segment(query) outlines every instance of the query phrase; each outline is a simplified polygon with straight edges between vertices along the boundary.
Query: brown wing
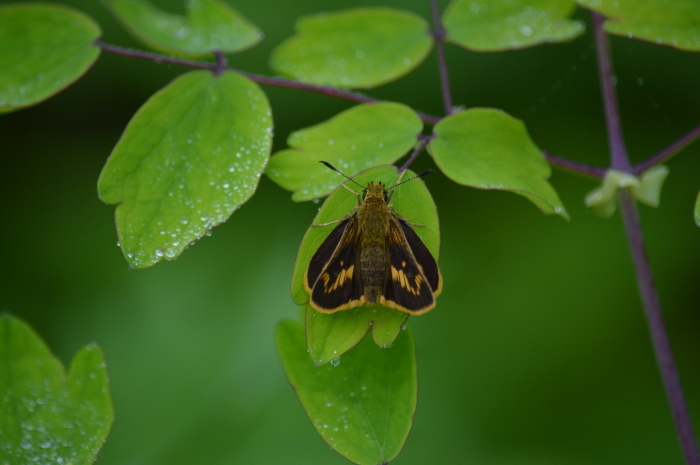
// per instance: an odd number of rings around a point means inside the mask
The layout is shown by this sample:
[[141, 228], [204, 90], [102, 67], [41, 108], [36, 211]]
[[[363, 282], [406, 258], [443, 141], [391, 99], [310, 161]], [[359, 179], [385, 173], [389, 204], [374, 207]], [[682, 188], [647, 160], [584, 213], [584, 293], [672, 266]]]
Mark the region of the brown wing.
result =
[[417, 234], [405, 220], [399, 218], [398, 221], [406, 238], [412, 252], [415, 258], [427, 280], [433, 292], [435, 298], [442, 292], [442, 277], [438, 266], [433, 256]]
[[305, 287], [310, 296], [310, 303], [312, 307], [323, 313], [330, 313], [359, 306], [364, 302], [362, 283], [359, 266], [357, 266], [357, 259], [359, 252], [359, 230], [356, 217], [354, 216], [339, 224], [323, 242], [311, 260], [305, 278]]
[[427, 312], [435, 306], [435, 296], [441, 291], [442, 281], [435, 260], [420, 239], [405, 221], [392, 216], [387, 243], [390, 265], [381, 301], [382, 305], [412, 314], [421, 314]]

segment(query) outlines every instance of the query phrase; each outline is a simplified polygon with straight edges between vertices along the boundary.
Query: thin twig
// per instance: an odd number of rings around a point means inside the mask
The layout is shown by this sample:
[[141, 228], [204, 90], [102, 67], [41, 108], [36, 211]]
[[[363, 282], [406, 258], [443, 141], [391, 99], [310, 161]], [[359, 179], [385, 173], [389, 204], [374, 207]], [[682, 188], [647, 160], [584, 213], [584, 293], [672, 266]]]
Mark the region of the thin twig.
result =
[[[691, 422], [664, 322], [659, 298], [653, 279], [651, 267], [646, 250], [640, 221], [634, 197], [629, 189], [620, 189], [619, 193], [622, 215], [633, 260], [641, 298], [657, 362], [685, 460], [688, 465], [700, 465], [700, 457]], [[611, 168], [631, 173], [631, 165], [628, 158], [622, 133], [617, 98], [615, 93], [609, 43], [603, 25], [605, 17], [593, 11], [594, 33], [597, 50], [600, 79], [605, 109], [611, 153]]]
[[[307, 91], [360, 103], [370, 103], [382, 101], [360, 93], [339, 89], [328, 86], [322, 86], [300, 82], [285, 78], [264, 76], [236, 70], [225, 66], [224, 69], [236, 72], [260, 84], [268, 86]], [[216, 63], [202, 62], [154, 53], [130, 49], [109, 44], [97, 40], [94, 44], [106, 52], [128, 57], [151, 61], [156, 63], [167, 64], [192, 68], [209, 70], [216, 73], [221, 67], [221, 62]], [[551, 164], [560, 168], [588, 177], [599, 179], [605, 174], [602, 169], [543, 152]], [[430, 125], [438, 124], [442, 117], [421, 112], [416, 112], [423, 122]]]
[[203, 62], [169, 56], [155, 53], [138, 50], [134, 50], [105, 43], [99, 40], [95, 40], [94, 45], [107, 52], [119, 55], [151, 61], [158, 63], [171, 64], [185, 67], [210, 70], [215, 71], [218, 65], [214, 63]]
[[[382, 101], [359, 93], [327, 86], [315, 85], [280, 77], [270, 77], [241, 71], [228, 67], [224, 67], [225, 70], [236, 72], [262, 85], [307, 91], [338, 98], [359, 103], [374, 103]], [[156, 62], [192, 68], [210, 70], [216, 73], [220, 65], [216, 63], [201, 62], [153, 53], [130, 49], [109, 44], [97, 40], [93, 43], [103, 50], [114, 54]], [[423, 122], [430, 125], [435, 125], [442, 117], [421, 112], [416, 112]]]
[[677, 368], [673, 357], [672, 350], [663, 319], [662, 311], [645, 245], [638, 212], [636, 204], [632, 194], [628, 189], [622, 189], [619, 194], [621, 210], [637, 276], [637, 281], [649, 327], [650, 334], [665, 389], [667, 395], [685, 459], [688, 465], [700, 465], [700, 456]]
[[603, 28], [605, 17], [593, 11], [594, 34], [596, 45], [599, 73], [603, 100], [605, 111], [611, 155], [611, 165], [613, 169], [628, 172], [631, 167], [624, 143], [615, 87], [615, 78], [613, 72], [608, 38]]
[[646, 160], [635, 165], [632, 169], [633, 174], [639, 176], [652, 167], [664, 162], [672, 157], [684, 148], [699, 138], [700, 138], [700, 125], [698, 125], [670, 145]]
[[425, 135], [421, 134], [418, 136], [421, 140], [421, 141], [409, 158], [404, 164], [404, 165], [399, 168], [398, 172], [400, 173], [406, 170], [414, 161], [417, 157], [425, 148], [431, 139], [432, 140], [435, 136], [433, 135]]
[[431, 9], [433, 24], [433, 36], [435, 40], [438, 58], [438, 62], [443, 100], [445, 109], [445, 114], [449, 115], [453, 113], [453, 106], [450, 88], [449, 78], [445, 52], [445, 40], [446, 34], [441, 21], [437, 0], [430, 0]]
[[595, 166], [572, 160], [556, 155], [550, 153], [546, 151], [541, 151], [550, 164], [561, 169], [594, 179], [599, 180], [603, 179], [607, 170], [604, 168]]
[[221, 75], [227, 68], [227, 60], [224, 55], [220, 50], [216, 50], [214, 53], [216, 60], [217, 65], [213, 75], [217, 76]]

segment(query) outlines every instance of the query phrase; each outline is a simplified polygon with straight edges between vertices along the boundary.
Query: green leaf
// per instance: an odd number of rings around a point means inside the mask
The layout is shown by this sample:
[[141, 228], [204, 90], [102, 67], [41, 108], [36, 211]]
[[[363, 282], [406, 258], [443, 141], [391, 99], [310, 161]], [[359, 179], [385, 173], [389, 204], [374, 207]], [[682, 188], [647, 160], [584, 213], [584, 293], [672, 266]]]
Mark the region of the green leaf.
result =
[[[333, 314], [325, 314], [310, 310], [306, 311], [308, 347], [315, 363], [322, 364], [354, 347], [365, 335], [371, 326], [374, 340], [377, 344], [384, 347], [390, 346], [407, 318], [402, 312], [377, 306], [375, 307], [362, 307], [337, 312]], [[412, 227], [437, 260], [439, 255], [440, 237], [437, 210], [429, 191], [420, 178], [399, 186], [394, 192], [391, 205], [402, 217], [413, 223], [424, 225]], [[310, 227], [303, 239], [298, 254], [292, 282], [292, 298], [299, 306], [308, 303], [309, 297], [304, 288], [303, 281], [309, 263], [318, 248], [336, 225]], [[339, 187], [324, 203], [312, 224], [323, 224], [343, 218], [357, 206], [357, 197], [346, 189]], [[354, 179], [363, 186], [371, 181], [382, 182], [387, 186], [393, 186], [399, 178], [398, 170], [392, 166], [381, 166], [359, 173]], [[414, 173], [406, 171], [402, 179], [409, 179]]]
[[448, 40], [467, 49], [484, 52], [518, 49], [546, 43], [567, 41], [579, 36], [586, 30], [583, 22], [568, 19], [576, 8], [576, 3], [572, 0], [511, 0], [507, 1], [477, 0], [455, 0], [448, 7], [442, 17]]
[[410, 12], [382, 7], [352, 9], [334, 13], [326, 13], [300, 18], [296, 24], [297, 35], [288, 39], [275, 49], [270, 60], [271, 66], [275, 71], [303, 82], [346, 88], [370, 88], [396, 79], [410, 72], [424, 60], [430, 51], [433, 40], [426, 20]]
[[607, 171], [601, 185], [587, 194], [585, 204], [601, 217], [611, 217], [616, 208], [618, 190], [624, 188], [630, 188], [634, 198], [642, 203], [654, 207], [658, 207], [660, 200], [660, 194], [663, 183], [668, 175], [669, 169], [662, 164], [651, 168], [643, 173], [639, 178], [631, 174], [611, 169]]
[[511, 191], [524, 196], [546, 213], [556, 213], [568, 219], [567, 213], [556, 192], [547, 181], [552, 170], [540, 151], [530, 138], [522, 121], [516, 119], [499, 110], [480, 108], [476, 108], [447, 117], [440, 121], [434, 128], [435, 139], [431, 141], [428, 147], [436, 162], [445, 175], [457, 183], [483, 189], [494, 189]]
[[0, 464], [64, 464], [83, 465], [92, 464], [105, 441], [113, 421], [113, 409], [109, 392], [109, 384], [102, 352], [96, 344], [89, 344], [78, 352], [72, 362], [67, 376], [59, 360], [54, 357], [41, 339], [23, 322], [7, 315], [0, 315], [0, 418]]
[[98, 57], [100, 49], [92, 44], [101, 34], [99, 27], [92, 19], [77, 11], [63, 6], [33, 3], [0, 5], [0, 113], [6, 112], [38, 103], [61, 91], [85, 73]]
[[325, 364], [350, 350], [360, 342], [371, 327], [373, 339], [376, 345], [383, 348], [391, 347], [408, 318], [409, 314], [380, 306], [362, 307], [330, 314], [324, 314], [317, 311], [307, 304], [305, 316], [308, 351], [315, 365], [319, 366]]
[[694, 214], [696, 225], [700, 227], [700, 192], [697, 197], [694, 212]]
[[700, 51], [700, 2], [693, 0], [577, 0], [580, 5], [598, 12], [608, 18], [604, 26], [606, 31], [610, 33], [691, 51]]
[[296, 201], [303, 201], [326, 196], [339, 185], [339, 175], [318, 162], [322, 160], [327, 161], [350, 176], [364, 169], [381, 164], [394, 163], [415, 145], [417, 137], [422, 129], [422, 122], [416, 113], [405, 105], [395, 103], [385, 102], [357, 105], [320, 124], [294, 132], [289, 137], [287, 143], [291, 148], [279, 152], [272, 157], [266, 174], [281, 187], [294, 192], [292, 199]]
[[134, 36], [154, 49], [168, 53], [190, 56], [201, 56], [217, 51], [232, 53], [251, 47], [262, 39], [262, 32], [223, 0], [186, 0], [187, 17], [168, 13], [160, 10], [145, 0], [102, 0], [116, 17], [123, 23]]
[[253, 81], [232, 72], [226, 72], [217, 77], [205, 70], [184, 74], [150, 98], [133, 117], [104, 167], [98, 183], [99, 196], [104, 202], [117, 205], [116, 222], [122, 249], [132, 269], [149, 267], [164, 259], [173, 260], [191, 243], [209, 232], [211, 228], [226, 221], [232, 213], [252, 196], [268, 160], [271, 144], [272, 123], [269, 105], [265, 95]]
[[417, 383], [414, 342], [410, 330], [403, 331], [391, 348], [381, 349], [366, 340], [332, 364], [319, 367], [313, 366], [306, 350], [303, 328], [297, 322], [286, 320], [278, 325], [276, 333], [276, 345], [288, 378], [312, 423], [321, 437], [335, 450], [350, 461], [362, 465], [386, 464], [397, 456], [403, 446], [411, 426], [416, 407]]

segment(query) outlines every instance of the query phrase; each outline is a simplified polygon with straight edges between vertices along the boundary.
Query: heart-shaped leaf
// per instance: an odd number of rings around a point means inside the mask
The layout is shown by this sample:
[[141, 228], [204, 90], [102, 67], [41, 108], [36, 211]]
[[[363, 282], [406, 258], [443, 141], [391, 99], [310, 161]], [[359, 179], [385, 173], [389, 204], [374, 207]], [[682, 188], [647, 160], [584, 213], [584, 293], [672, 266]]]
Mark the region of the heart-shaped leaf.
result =
[[0, 318], [0, 414], [0, 464], [62, 464], [85, 465], [92, 464], [106, 439], [113, 421], [113, 409], [110, 396], [106, 368], [101, 350], [95, 344], [90, 344], [79, 351], [74, 358], [67, 375], [59, 360], [54, 357], [41, 339], [22, 321], [3, 314]]
[[294, 192], [292, 199], [296, 201], [303, 201], [326, 196], [339, 185], [338, 174], [318, 162], [326, 160], [350, 176], [369, 167], [395, 162], [414, 146], [422, 128], [422, 122], [413, 110], [402, 104], [384, 102], [357, 105], [318, 125], [294, 132], [288, 137], [288, 144], [291, 148], [276, 153], [271, 159], [266, 174], [281, 187]]
[[391, 346], [410, 315], [406, 313], [380, 306], [365, 306], [329, 314], [320, 313], [307, 304], [305, 318], [308, 351], [314, 363], [319, 366], [329, 362], [350, 350], [360, 342], [371, 328], [373, 340], [377, 346], [385, 348]]
[[272, 123], [269, 105], [265, 95], [254, 82], [235, 73], [225, 72], [218, 76], [206, 71], [197, 71], [181, 76], [149, 99], [133, 117], [104, 167], [98, 185], [100, 198], [106, 203], [117, 204], [116, 221], [121, 247], [132, 269], [149, 267], [164, 259], [173, 260], [191, 243], [209, 232], [213, 227], [226, 221], [232, 213], [253, 195], [269, 157], [271, 142]]
[[425, 59], [431, 48], [433, 40], [426, 20], [410, 12], [382, 7], [359, 8], [333, 13], [325, 13], [301, 18], [296, 24], [297, 35], [288, 39], [275, 49], [270, 60], [271, 67], [276, 71], [300, 81], [343, 88], [370, 88], [396, 79], [414, 69]]
[[262, 35], [256, 26], [251, 23], [225, 1], [219, 0], [186, 0], [187, 17], [164, 12], [145, 0], [102, 0], [113, 13], [128, 29], [137, 38], [154, 49], [169, 53], [190, 56], [201, 56], [217, 51], [232, 53], [251, 47], [262, 39]]
[[447, 117], [439, 122], [434, 128], [435, 139], [431, 141], [428, 147], [437, 164], [446, 175], [457, 183], [483, 189], [495, 189], [512, 191], [526, 197], [546, 213], [556, 213], [568, 219], [567, 213], [556, 192], [547, 181], [552, 170], [540, 151], [531, 140], [522, 122], [499, 110], [480, 108], [475, 108]]
[[98, 57], [100, 49], [92, 44], [101, 34], [99, 27], [93, 20], [82, 13], [64, 6], [34, 3], [0, 5], [0, 113], [32, 105], [51, 97], [72, 83], [85, 73]]
[[417, 385], [414, 342], [410, 330], [403, 331], [391, 348], [380, 349], [369, 340], [364, 341], [354, 349], [332, 363], [319, 367], [313, 364], [307, 353], [302, 325], [287, 319], [278, 325], [276, 333], [276, 346], [288, 378], [312, 423], [321, 437], [335, 450], [350, 461], [362, 465], [386, 464], [397, 456], [403, 446], [411, 426], [416, 407]]
[[448, 7], [442, 17], [448, 40], [471, 50], [485, 52], [519, 49], [544, 43], [568, 41], [584, 33], [585, 27], [581, 21], [568, 19], [576, 8], [576, 3], [572, 0], [511, 0], [507, 1], [477, 0], [455, 0]]
[[576, 0], [580, 5], [598, 12], [608, 18], [604, 27], [607, 32], [628, 37], [691, 51], [700, 51], [700, 2], [695, 1], [639, 0]]

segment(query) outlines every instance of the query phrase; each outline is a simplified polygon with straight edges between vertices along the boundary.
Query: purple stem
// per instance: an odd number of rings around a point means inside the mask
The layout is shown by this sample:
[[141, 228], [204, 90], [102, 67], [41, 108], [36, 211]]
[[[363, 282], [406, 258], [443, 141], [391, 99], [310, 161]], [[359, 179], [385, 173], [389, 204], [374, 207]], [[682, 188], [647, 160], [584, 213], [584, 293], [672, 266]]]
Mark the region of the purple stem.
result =
[[700, 137], [700, 124], [667, 147], [646, 160], [636, 165], [632, 169], [632, 173], [639, 176], [652, 167], [664, 162], [672, 157], [681, 150], [696, 140]]
[[[236, 72], [260, 84], [271, 86], [308, 91], [360, 103], [372, 103], [382, 101], [359, 93], [326, 86], [314, 85], [279, 77], [269, 77], [240, 71], [224, 66], [223, 69]], [[96, 40], [93, 44], [107, 52], [123, 56], [141, 59], [158, 63], [163, 63], [192, 68], [209, 70], [216, 73], [221, 67], [221, 63], [213, 63], [203, 62], [163, 55], [155, 53], [129, 49], [109, 44]], [[424, 123], [434, 125], [440, 121], [441, 117], [421, 112], [416, 112]]]
[[215, 71], [218, 65], [214, 63], [201, 62], [192, 60], [178, 58], [145, 51], [135, 50], [104, 43], [98, 39], [94, 41], [94, 45], [107, 52], [119, 55], [151, 61], [161, 64], [161, 63], [172, 64], [187, 67]]
[[611, 58], [608, 38], [603, 28], [605, 17], [593, 11], [594, 35], [596, 43], [598, 67], [606, 118], [611, 156], [611, 165], [613, 169], [626, 172], [630, 171], [631, 167], [625, 146], [619, 114]]
[[644, 242], [637, 206], [631, 192], [627, 189], [622, 189], [619, 194], [621, 210], [633, 260], [637, 274], [637, 280], [650, 333], [664, 386], [666, 392], [686, 463], [690, 465], [700, 465], [700, 458], [692, 424], [664, 322], [659, 298], [656, 290], [652, 272]]
[[[260, 84], [275, 87], [294, 89], [312, 92], [360, 103], [368, 103], [379, 102], [380, 100], [358, 93], [326, 86], [314, 85], [279, 77], [271, 77], [233, 70], [225, 65], [223, 69], [235, 71]], [[221, 61], [214, 63], [203, 62], [185, 59], [111, 45], [98, 40], [93, 43], [106, 52], [128, 57], [146, 60], [162, 64], [169, 64], [192, 68], [209, 70], [216, 73], [222, 66]], [[602, 169], [571, 160], [544, 152], [544, 154], [552, 165], [556, 166], [581, 175], [601, 179], [604, 173]], [[442, 117], [421, 112], [416, 112], [423, 122], [430, 125], [436, 125]]]
[[[700, 465], [700, 457], [691, 422], [664, 322], [660, 302], [653, 279], [653, 275], [644, 242], [643, 234], [635, 201], [629, 189], [621, 189], [619, 193], [622, 215], [635, 268], [637, 280], [657, 362], [685, 459], [687, 465]], [[613, 169], [628, 172], [633, 172], [625, 147], [620, 123], [618, 105], [614, 87], [612, 67], [608, 40], [603, 28], [604, 16], [593, 12], [594, 32], [598, 57], [599, 70], [611, 151], [611, 163]]]
[[433, 24], [433, 36], [435, 40], [438, 59], [438, 63], [440, 74], [440, 79], [443, 99], [446, 115], [451, 115], [453, 112], [453, 106], [450, 88], [449, 78], [445, 52], [445, 40], [446, 34], [441, 22], [439, 9], [437, 0], [430, 0], [431, 9]]
[[216, 67], [214, 71], [214, 76], [218, 76], [226, 70], [227, 66], [227, 60], [222, 52], [217, 49], [214, 53], [216, 60]]
[[421, 141], [409, 158], [404, 164], [404, 165], [399, 168], [398, 172], [400, 173], [406, 170], [413, 162], [417, 157], [425, 148], [431, 139], [432, 140], [435, 136], [433, 135], [425, 135], [421, 134], [417, 137], [422, 140]]
[[552, 154], [546, 151], [541, 151], [550, 164], [564, 170], [572, 172], [591, 178], [598, 180], [602, 180], [604, 177], [607, 169], [583, 163]]

